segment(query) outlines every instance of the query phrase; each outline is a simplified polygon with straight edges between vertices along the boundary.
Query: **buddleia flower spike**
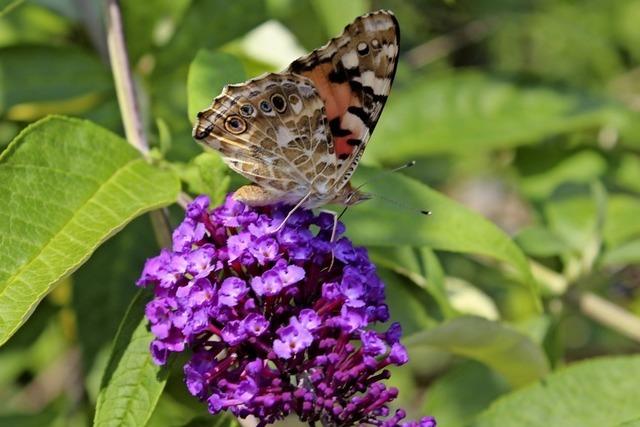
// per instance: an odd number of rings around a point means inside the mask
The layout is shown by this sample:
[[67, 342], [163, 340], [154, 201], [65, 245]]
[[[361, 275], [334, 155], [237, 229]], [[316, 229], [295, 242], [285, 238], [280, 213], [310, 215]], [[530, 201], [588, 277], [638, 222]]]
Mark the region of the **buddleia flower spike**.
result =
[[383, 385], [391, 365], [404, 365], [409, 357], [400, 341], [401, 329], [397, 322], [381, 332], [373, 326], [390, 319], [383, 285], [364, 248], [356, 247], [343, 235], [345, 226], [338, 222], [336, 241], [331, 240], [334, 216], [324, 213], [317, 215], [306, 209], [297, 210], [279, 231], [274, 232], [291, 207], [280, 205], [252, 208], [228, 196], [223, 206], [210, 210], [208, 197], [200, 196], [188, 206], [185, 219], [173, 233], [173, 247], [148, 260], [137, 285], [153, 289], [154, 297], [145, 308], [154, 338], [150, 350], [154, 361], [162, 366], [173, 353], [190, 352], [184, 368], [184, 378], [189, 392], [206, 404], [213, 415], [226, 410], [241, 418], [253, 415], [263, 427], [294, 413], [304, 422], [335, 426], [436, 426], [431, 416], [415, 422], [403, 422], [406, 413], [401, 409], [391, 413], [389, 405], [397, 396], [399, 390]]

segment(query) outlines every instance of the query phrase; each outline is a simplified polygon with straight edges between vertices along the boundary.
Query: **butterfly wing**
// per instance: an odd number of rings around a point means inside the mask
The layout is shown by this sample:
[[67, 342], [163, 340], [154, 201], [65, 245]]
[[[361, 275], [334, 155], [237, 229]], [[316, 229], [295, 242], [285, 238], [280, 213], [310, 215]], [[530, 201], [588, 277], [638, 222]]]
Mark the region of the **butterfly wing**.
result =
[[328, 44], [293, 62], [285, 72], [278, 74], [268, 74], [238, 85], [229, 85], [213, 102], [210, 108], [199, 113], [193, 136], [221, 153], [225, 162], [234, 170], [258, 185], [240, 194], [252, 194], [251, 204], [269, 204], [281, 201], [293, 203], [307, 197], [306, 207], [318, 206], [331, 201], [342, 203], [357, 201], [349, 190], [348, 181], [354, 171], [385, 104], [395, 73], [398, 54], [399, 32], [397, 21], [390, 11], [378, 11], [360, 17], [346, 27], [342, 35], [331, 40]]
[[361, 16], [345, 28], [343, 34], [331, 40], [324, 46], [293, 62], [287, 71], [307, 77], [312, 80], [325, 105], [330, 131], [335, 142], [335, 153], [338, 164], [336, 192], [346, 184], [354, 171], [386, 102], [395, 74], [399, 49], [399, 27], [396, 19], [392, 12], [382, 10]]
[[220, 152], [224, 161], [234, 170], [260, 186], [264, 190], [256, 204], [269, 204], [281, 201], [294, 203], [306, 196], [309, 191], [323, 193], [335, 185], [337, 168], [333, 140], [329, 131], [323, 102], [313, 85], [306, 77], [286, 73], [278, 74], [271, 73], [238, 85], [228, 85], [213, 102], [211, 107], [199, 113], [193, 136]]

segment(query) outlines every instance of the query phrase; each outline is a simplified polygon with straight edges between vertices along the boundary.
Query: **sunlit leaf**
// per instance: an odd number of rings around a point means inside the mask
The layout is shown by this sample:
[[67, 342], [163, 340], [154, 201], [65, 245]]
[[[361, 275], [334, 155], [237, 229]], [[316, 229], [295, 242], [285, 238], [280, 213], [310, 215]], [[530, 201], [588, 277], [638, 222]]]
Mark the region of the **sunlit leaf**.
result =
[[182, 181], [186, 183], [188, 189], [193, 195], [202, 194], [207, 194], [210, 198], [212, 206], [220, 204], [223, 200], [229, 188], [230, 178], [228, 174], [228, 169], [220, 157], [217, 153], [205, 152], [196, 157], [186, 165], [180, 165], [176, 166]]
[[144, 316], [144, 308], [148, 295], [141, 291], [132, 302], [120, 326], [109, 362], [103, 377], [101, 388], [97, 401], [93, 426], [97, 427], [112, 426], [140, 426], [145, 425], [152, 413], [164, 388], [169, 372], [167, 367], [162, 368], [154, 364], [149, 353], [149, 345], [153, 337], [147, 329], [147, 322]]
[[0, 343], [4, 343], [26, 319], [39, 302], [59, 279], [69, 274], [85, 261], [98, 246], [136, 216], [151, 209], [169, 204], [177, 198], [179, 183], [174, 173], [151, 166], [123, 139], [89, 122], [58, 117], [41, 120], [22, 132], [0, 156], [0, 205], [5, 206], [0, 223]]
[[640, 417], [640, 395], [637, 391], [637, 379], [640, 375], [640, 356], [635, 356], [602, 358], [578, 363], [546, 377], [542, 381], [504, 397], [495, 403], [471, 425], [475, 427], [484, 427], [514, 425], [525, 427], [539, 426], [542, 419], [546, 425], [557, 427], [600, 427], [604, 425], [615, 425]]
[[[526, 258], [509, 237], [496, 226], [481, 216], [419, 182], [399, 174], [393, 174], [381, 179], [373, 180], [367, 186], [367, 190], [374, 194], [374, 198], [349, 210], [343, 218], [348, 227], [350, 237], [359, 244], [383, 246], [405, 245], [414, 246], [427, 246], [438, 250], [485, 255], [504, 262], [516, 270], [520, 281], [530, 287], [533, 296], [537, 295], [537, 286], [532, 278]], [[399, 197], [403, 205], [426, 208], [434, 213], [429, 216], [420, 214], [418, 210], [398, 209], [384, 199], [397, 200]], [[375, 169], [360, 167], [354, 180], [356, 184], [369, 180], [376, 173]]]

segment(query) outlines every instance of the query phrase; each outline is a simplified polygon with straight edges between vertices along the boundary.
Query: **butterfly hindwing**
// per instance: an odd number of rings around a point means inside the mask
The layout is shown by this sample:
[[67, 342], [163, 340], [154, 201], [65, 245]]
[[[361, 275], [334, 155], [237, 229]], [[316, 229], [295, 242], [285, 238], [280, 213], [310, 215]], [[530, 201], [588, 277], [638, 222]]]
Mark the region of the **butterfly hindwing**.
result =
[[293, 62], [287, 70], [310, 78], [324, 101], [331, 133], [334, 139], [342, 184], [346, 183], [353, 172], [376, 125], [388, 96], [394, 78], [398, 56], [399, 36], [399, 26], [393, 14], [388, 11], [376, 11], [360, 17], [345, 28], [343, 34], [333, 39], [324, 46]]

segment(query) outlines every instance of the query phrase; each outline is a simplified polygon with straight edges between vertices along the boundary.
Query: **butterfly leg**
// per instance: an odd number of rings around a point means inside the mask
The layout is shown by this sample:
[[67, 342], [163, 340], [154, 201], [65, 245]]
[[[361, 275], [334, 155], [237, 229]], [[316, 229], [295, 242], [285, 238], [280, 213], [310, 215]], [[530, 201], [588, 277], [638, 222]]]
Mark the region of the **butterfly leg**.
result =
[[284, 219], [281, 223], [274, 231], [276, 233], [282, 229], [286, 223], [288, 219], [292, 216], [294, 212], [302, 206], [308, 199], [311, 195], [313, 193], [309, 192], [290, 210]]
[[234, 199], [247, 205], [252, 206], [263, 206], [276, 203], [280, 201], [276, 196], [259, 186], [255, 185], [245, 185], [236, 190], [233, 196]]
[[[329, 210], [321, 210], [321, 212], [331, 214], [333, 217], [333, 224], [330, 242], [333, 245], [336, 235], [339, 216], [336, 212]], [[331, 249], [331, 259], [330, 264], [327, 270], [328, 272], [332, 269], [335, 259], [333, 246]]]

